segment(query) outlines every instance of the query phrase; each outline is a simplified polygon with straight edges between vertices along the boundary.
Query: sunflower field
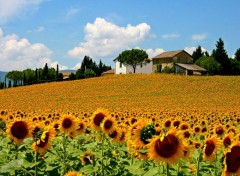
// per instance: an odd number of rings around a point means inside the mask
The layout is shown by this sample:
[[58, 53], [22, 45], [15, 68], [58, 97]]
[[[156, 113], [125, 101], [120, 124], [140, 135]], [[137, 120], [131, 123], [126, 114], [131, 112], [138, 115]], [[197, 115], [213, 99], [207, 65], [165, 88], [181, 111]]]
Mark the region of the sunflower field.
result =
[[88, 175], [102, 176], [119, 175], [137, 176], [178, 175], [187, 176], [224, 175], [228, 176], [240, 175], [240, 77], [216, 76], [187, 76], [156, 74], [145, 75], [141, 74], [132, 74], [128, 75], [119, 75], [73, 81], [59, 82], [5, 89], [0, 91], [0, 175], [7, 176], [13, 175], [18, 176], [75, 176]]

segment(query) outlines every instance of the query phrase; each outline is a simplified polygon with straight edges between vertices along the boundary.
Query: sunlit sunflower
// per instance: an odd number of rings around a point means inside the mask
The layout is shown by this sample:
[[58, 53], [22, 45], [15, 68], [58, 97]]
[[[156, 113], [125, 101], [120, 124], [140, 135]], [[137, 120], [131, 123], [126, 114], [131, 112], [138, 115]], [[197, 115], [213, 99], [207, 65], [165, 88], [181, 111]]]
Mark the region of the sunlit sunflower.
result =
[[150, 142], [148, 145], [148, 155], [151, 160], [158, 161], [162, 163], [165, 162], [169, 164], [173, 164], [177, 162], [179, 158], [185, 157], [184, 156], [184, 147], [183, 142], [176, 132], [175, 128], [174, 130], [170, 130], [166, 135], [161, 137], [157, 136], [150, 140]]
[[106, 110], [102, 109], [98, 109], [92, 114], [91, 119], [92, 128], [96, 130], [97, 131], [101, 131], [101, 126], [100, 126], [103, 121], [105, 117], [107, 117], [108, 114]]
[[163, 128], [167, 128], [167, 129], [171, 127], [172, 121], [170, 118], [168, 119], [166, 119], [163, 123]]
[[70, 171], [63, 176], [84, 176], [82, 174], [78, 173], [75, 171]]
[[137, 125], [133, 132], [134, 133], [132, 137], [133, 141], [134, 141], [135, 145], [137, 148], [141, 148], [146, 147], [146, 146], [149, 142], [150, 139], [155, 135], [156, 131], [154, 125], [150, 123], [148, 123], [148, 121], [144, 119], [140, 119], [136, 124]]
[[68, 133], [72, 132], [76, 130], [78, 126], [76, 119], [76, 118], [71, 115], [65, 115], [60, 119], [59, 124], [59, 129], [61, 132]]
[[188, 143], [183, 142], [184, 148], [183, 147], [184, 155], [185, 156], [183, 156], [185, 160], [190, 161], [191, 161], [190, 154], [192, 154], [194, 151], [194, 146], [192, 145], [186, 144]]
[[39, 139], [32, 144], [32, 147], [33, 151], [36, 151], [41, 154], [45, 153], [51, 146], [51, 142], [55, 135], [54, 134], [54, 129], [47, 127], [46, 126], [39, 136]]
[[209, 138], [205, 139], [204, 143], [204, 147], [202, 153], [203, 151], [203, 159], [205, 160], [214, 161], [216, 159], [216, 155], [217, 151], [220, 147], [220, 143], [219, 139], [215, 136], [211, 136], [213, 137], [207, 137]]
[[230, 147], [227, 152], [224, 152], [225, 157], [224, 158], [224, 166], [222, 176], [235, 176], [240, 175], [240, 159], [239, 161], [240, 155], [240, 141], [233, 143]]
[[117, 128], [115, 128], [112, 132], [107, 135], [112, 139], [112, 142], [119, 142], [120, 134], [119, 129]]
[[232, 133], [228, 133], [223, 139], [222, 144], [223, 142], [224, 147], [226, 147], [226, 148], [230, 146], [232, 143], [233, 138], [234, 134]]
[[189, 127], [188, 123], [184, 122], [180, 124], [180, 130], [187, 130]]
[[119, 130], [120, 135], [119, 136], [119, 142], [122, 143], [126, 141], [126, 135], [127, 137], [126, 130], [127, 129], [121, 128]]
[[112, 133], [114, 129], [115, 125], [116, 127], [116, 122], [114, 118], [112, 116], [108, 115], [108, 116], [104, 118], [103, 122], [101, 123], [102, 131], [106, 133], [107, 134]]
[[20, 145], [24, 139], [30, 137], [31, 135], [31, 124], [28, 120], [24, 119], [25, 120], [17, 119], [16, 120], [10, 121], [7, 123], [7, 127], [6, 132], [8, 137], [14, 141], [17, 145]]
[[77, 129], [69, 133], [69, 137], [74, 138], [78, 135], [84, 133], [86, 129], [86, 125], [84, 121], [80, 121], [78, 122], [77, 123]]
[[215, 126], [214, 129], [215, 134], [219, 137], [223, 136], [225, 132], [225, 127], [223, 125], [219, 124]]
[[91, 152], [92, 151], [88, 151], [86, 152], [80, 156], [80, 159], [82, 163], [82, 165], [91, 164], [93, 160], [93, 156], [94, 157]]

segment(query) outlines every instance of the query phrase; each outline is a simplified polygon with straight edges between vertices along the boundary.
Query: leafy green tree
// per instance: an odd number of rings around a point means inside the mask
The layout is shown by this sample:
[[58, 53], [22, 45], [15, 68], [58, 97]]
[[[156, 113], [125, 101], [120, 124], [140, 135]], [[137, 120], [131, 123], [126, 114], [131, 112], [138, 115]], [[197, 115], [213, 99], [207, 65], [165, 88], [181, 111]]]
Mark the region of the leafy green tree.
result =
[[213, 58], [214, 56], [215, 60], [221, 64], [222, 70], [221, 69], [220, 74], [224, 75], [229, 74], [230, 74], [230, 64], [231, 64], [226, 51], [224, 48], [224, 43], [222, 39], [221, 38], [217, 41], [215, 53], [213, 53]]
[[86, 69], [84, 72], [84, 77], [87, 78], [95, 77], [96, 75], [96, 73], [91, 69]]
[[230, 59], [231, 65], [231, 74], [234, 75], [240, 75], [240, 61], [239, 61], [236, 59]]
[[26, 78], [24, 79], [26, 79], [26, 83], [24, 83], [30, 85], [35, 83], [36, 82], [35, 71], [29, 68], [24, 70], [23, 71], [23, 76], [24, 74]]
[[192, 56], [194, 62], [201, 57], [204, 56], [204, 52], [202, 50], [200, 44], [193, 53]]
[[199, 58], [195, 63], [201, 67], [205, 68], [206, 69], [208, 74], [212, 75], [217, 74], [219, 74], [221, 70], [221, 64], [219, 63], [212, 57], [202, 56], [204, 57]]
[[136, 72], [136, 68], [137, 66], [142, 64], [144, 61], [144, 60], [148, 58], [148, 53], [147, 55], [146, 51], [138, 49], [133, 49], [131, 50], [126, 50], [119, 54], [119, 57], [118, 55], [117, 60], [127, 66], [129, 66], [127, 65], [131, 66], [133, 69], [134, 74]]
[[72, 72], [69, 76], [69, 80], [75, 80], [76, 79], [76, 75], [73, 73]]
[[238, 48], [235, 54], [234, 60], [235, 59], [239, 61], [240, 61], [240, 48]]
[[21, 84], [22, 78], [22, 72], [20, 71], [15, 70], [8, 72], [6, 75], [7, 78], [12, 80], [13, 82], [13, 86], [15, 87]]

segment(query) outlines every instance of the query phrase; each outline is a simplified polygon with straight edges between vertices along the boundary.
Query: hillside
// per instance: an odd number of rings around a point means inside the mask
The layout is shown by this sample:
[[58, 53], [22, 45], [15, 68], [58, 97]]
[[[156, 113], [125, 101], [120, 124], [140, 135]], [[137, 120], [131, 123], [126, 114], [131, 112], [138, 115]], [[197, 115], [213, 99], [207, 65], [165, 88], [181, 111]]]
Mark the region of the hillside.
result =
[[158, 111], [163, 108], [172, 110], [185, 108], [186, 109], [209, 109], [207, 108], [222, 110], [239, 110], [240, 104], [240, 77], [227, 77], [217, 76], [201, 77], [172, 75], [160, 75], [156, 74], [148, 75], [132, 75], [119, 75], [81, 80], [64, 82], [58, 82], [6, 89], [0, 91], [0, 109], [21, 110], [32, 110], [39, 111], [37, 110], [70, 111], [92, 111], [99, 107], [121, 110], [137, 109], [143, 111]]

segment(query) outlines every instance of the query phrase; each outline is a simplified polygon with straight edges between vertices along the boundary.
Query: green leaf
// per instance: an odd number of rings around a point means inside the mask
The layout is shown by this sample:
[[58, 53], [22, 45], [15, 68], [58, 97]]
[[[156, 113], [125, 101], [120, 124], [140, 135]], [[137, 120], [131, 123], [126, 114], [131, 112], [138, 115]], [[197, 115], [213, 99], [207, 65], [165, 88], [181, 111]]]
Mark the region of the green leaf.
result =
[[143, 176], [153, 176], [153, 175], [158, 173], [159, 172], [159, 168], [155, 167], [153, 168], [152, 168], [146, 172]]

